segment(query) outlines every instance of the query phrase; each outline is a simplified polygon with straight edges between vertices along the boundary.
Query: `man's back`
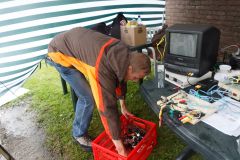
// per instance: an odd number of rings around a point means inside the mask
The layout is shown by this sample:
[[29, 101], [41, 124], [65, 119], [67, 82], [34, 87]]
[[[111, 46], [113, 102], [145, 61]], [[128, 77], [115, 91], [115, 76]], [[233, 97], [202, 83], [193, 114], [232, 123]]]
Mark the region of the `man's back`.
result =
[[[99, 52], [101, 48], [105, 43], [111, 39], [111, 37], [105, 35], [98, 32], [80, 27], [76, 28], [74, 28], [66, 32], [64, 32], [54, 37], [55, 38], [51, 41], [50, 46], [51, 46], [58, 49], [57, 50], [64, 54], [78, 59], [83, 61], [88, 64], [92, 66], [95, 66], [95, 62], [98, 56]], [[51, 48], [50, 51], [48, 52], [51, 52]], [[56, 49], [55, 51], [52, 52], [56, 52]]]
[[108, 42], [113, 39], [113, 42], [106, 47], [102, 56], [101, 61], [101, 70], [105, 70], [107, 69], [110, 71], [115, 72], [117, 78], [121, 81], [123, 80], [126, 69], [129, 62], [129, 50], [127, 46], [118, 40], [108, 36], [92, 30], [87, 29], [80, 27], [78, 27], [62, 33], [54, 37], [54, 39], [50, 42], [48, 50], [49, 50], [49, 53], [54, 52], [60, 52], [65, 55], [72, 57], [84, 63], [93, 67], [96, 67], [96, 62], [102, 47]]

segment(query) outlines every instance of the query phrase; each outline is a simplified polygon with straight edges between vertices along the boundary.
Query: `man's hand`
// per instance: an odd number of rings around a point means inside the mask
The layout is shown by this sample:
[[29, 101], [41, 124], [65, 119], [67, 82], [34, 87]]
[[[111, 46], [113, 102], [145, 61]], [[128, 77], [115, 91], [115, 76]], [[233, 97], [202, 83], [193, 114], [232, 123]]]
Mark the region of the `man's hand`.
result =
[[121, 155], [125, 157], [127, 157], [128, 153], [123, 145], [122, 141], [120, 140], [112, 140], [114, 144], [119, 155]]
[[129, 117], [127, 116], [134, 116], [134, 115], [130, 113], [127, 109], [125, 102], [125, 100], [120, 100], [121, 111], [123, 115], [127, 118]]

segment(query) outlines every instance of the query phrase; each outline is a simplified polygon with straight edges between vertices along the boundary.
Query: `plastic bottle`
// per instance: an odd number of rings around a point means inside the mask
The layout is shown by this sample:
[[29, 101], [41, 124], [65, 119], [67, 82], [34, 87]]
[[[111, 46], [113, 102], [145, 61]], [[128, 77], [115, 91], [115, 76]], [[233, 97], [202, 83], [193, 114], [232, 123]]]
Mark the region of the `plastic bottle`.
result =
[[156, 64], [156, 68], [157, 70], [156, 74], [157, 78], [156, 76], [157, 80], [156, 78], [157, 82], [157, 88], [164, 88], [165, 86], [165, 72], [164, 65], [162, 64]]
[[134, 19], [132, 19], [130, 25], [131, 23], [131, 27], [136, 27], [137, 25], [137, 21]]
[[137, 21], [138, 25], [142, 25], [142, 21], [140, 15], [138, 15]]

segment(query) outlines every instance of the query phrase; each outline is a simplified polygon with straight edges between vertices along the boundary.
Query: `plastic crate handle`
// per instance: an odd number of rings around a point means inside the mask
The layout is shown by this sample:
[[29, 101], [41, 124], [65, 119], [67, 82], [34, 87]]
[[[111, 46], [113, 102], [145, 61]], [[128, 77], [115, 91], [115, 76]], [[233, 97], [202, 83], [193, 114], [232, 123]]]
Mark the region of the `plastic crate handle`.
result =
[[144, 143], [142, 146], [141, 144], [141, 146], [137, 151], [137, 153], [141, 153], [144, 149], [146, 146]]

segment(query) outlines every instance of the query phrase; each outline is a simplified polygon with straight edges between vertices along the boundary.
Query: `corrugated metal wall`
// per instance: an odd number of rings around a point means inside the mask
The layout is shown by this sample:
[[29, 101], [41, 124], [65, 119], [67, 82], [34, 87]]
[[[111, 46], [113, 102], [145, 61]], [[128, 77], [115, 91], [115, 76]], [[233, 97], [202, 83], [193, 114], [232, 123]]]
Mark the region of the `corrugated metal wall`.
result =
[[162, 15], [165, 9], [165, 0], [107, 0], [103, 1], [85, 0], [15, 0], [13, 1], [5, 0], [0, 1], [0, 97], [10, 89], [14, 92], [18, 87], [22, 85], [27, 78], [33, 73], [39, 63], [47, 52], [47, 46], [53, 36], [63, 31], [79, 26], [89, 27], [94, 24], [101, 22], [111, 23], [112, 19], [115, 18], [118, 12], [123, 12], [128, 19], [137, 18], [137, 15], [141, 15], [144, 24], [145, 24], [149, 27], [156, 27], [162, 25]]

